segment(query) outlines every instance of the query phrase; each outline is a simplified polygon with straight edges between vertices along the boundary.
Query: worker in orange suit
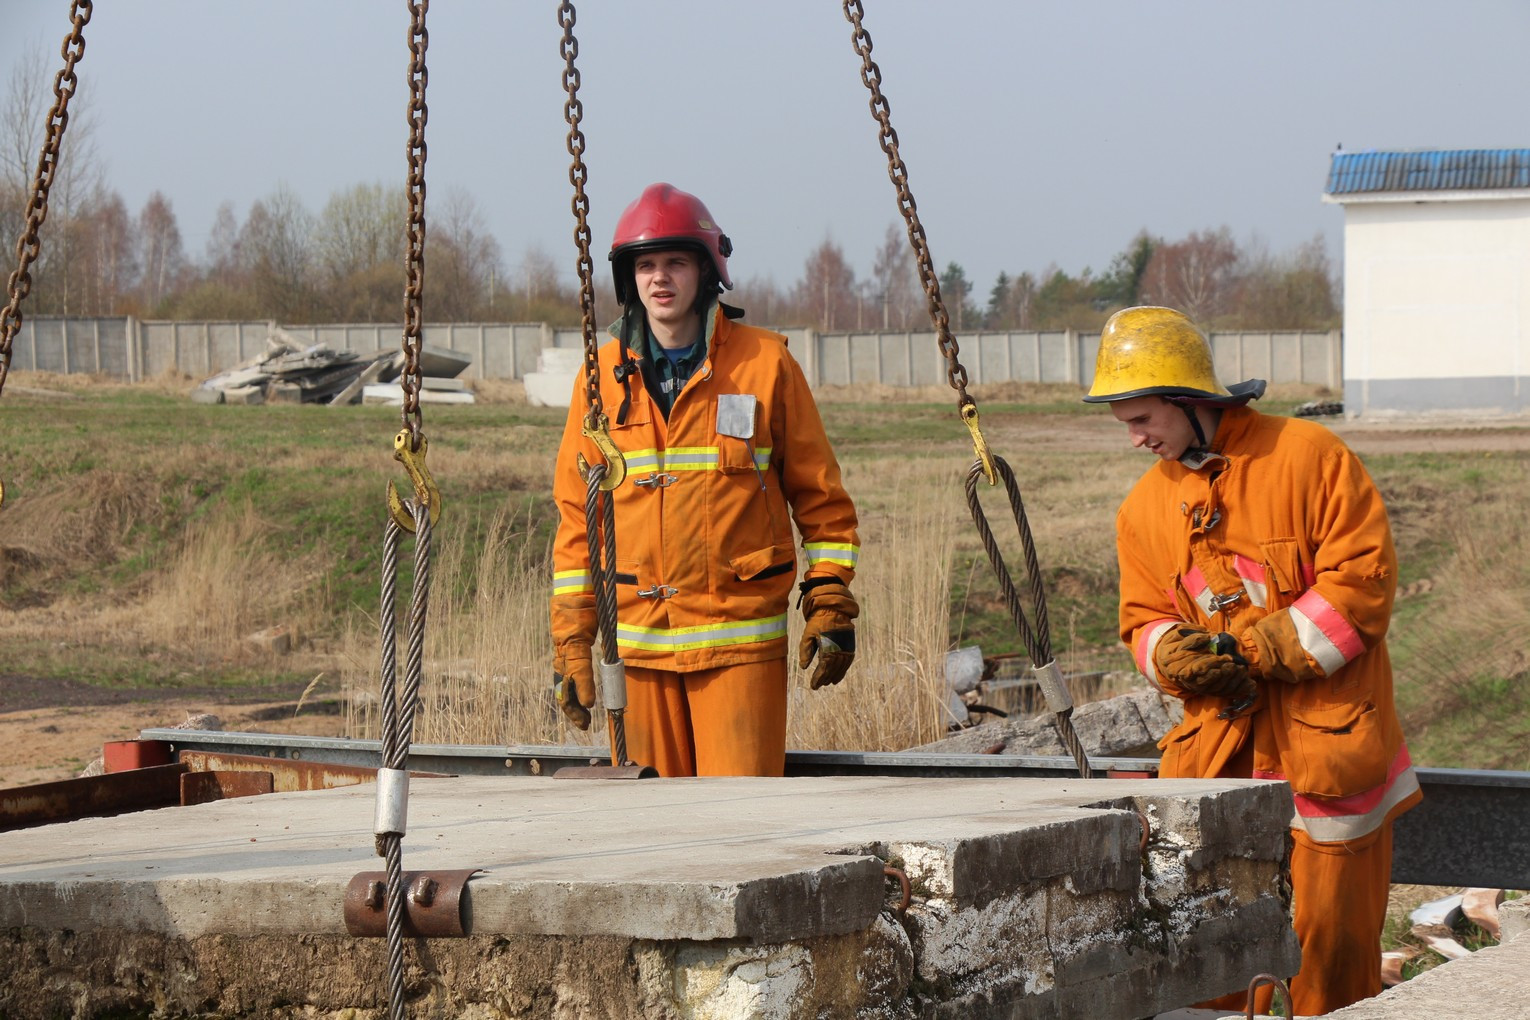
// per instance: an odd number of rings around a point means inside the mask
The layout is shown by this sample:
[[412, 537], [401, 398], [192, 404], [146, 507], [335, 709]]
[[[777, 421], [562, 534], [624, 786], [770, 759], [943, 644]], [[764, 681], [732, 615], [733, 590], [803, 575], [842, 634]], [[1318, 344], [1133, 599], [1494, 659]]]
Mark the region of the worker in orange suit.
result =
[[[1134, 486], [1115, 518], [1120, 572], [1120, 631], [1143, 674], [1165, 693], [1183, 700], [1185, 719], [1160, 741], [1164, 777], [1253, 777], [1288, 781], [1293, 793], [1291, 875], [1294, 927], [1302, 949], [1301, 968], [1290, 984], [1296, 1013], [1317, 1016], [1380, 992], [1379, 945], [1389, 888], [1393, 819], [1419, 802], [1420, 793], [1394, 707], [1392, 673], [1385, 639], [1396, 587], [1396, 558], [1384, 502], [1357, 456], [1320, 423], [1261, 414], [1246, 405], [1263, 394], [1263, 379], [1224, 387], [1216, 378], [1208, 339], [1184, 314], [1165, 307], [1133, 307], [1115, 313], [1103, 328], [1094, 379], [1085, 401], [1108, 403], [1134, 445], [1159, 458]], [[1246, 992], [1211, 1005], [1243, 1009]], [[1269, 1011], [1270, 988], [1264, 987], [1258, 1008]]]
[[[661, 182], [648, 187], [619, 217], [610, 254], [616, 293], [624, 309], [598, 356], [598, 385], [612, 440], [626, 461], [626, 479], [614, 490], [616, 647], [626, 669], [628, 758], [666, 775], [782, 775], [785, 761], [788, 619], [798, 568], [793, 523], [800, 534], [807, 567], [795, 600], [805, 619], [797, 656], [814, 689], [842, 681], [854, 658], [857, 603], [850, 590], [859, 554], [856, 513], [806, 380], [781, 335], [738, 322], [743, 313], [719, 300], [722, 289], [732, 287], [727, 261], [733, 247], [700, 199]], [[554, 495], [561, 515], [555, 541], [551, 616], [557, 701], [572, 724], [587, 729], [595, 697], [592, 649], [598, 628], [586, 525], [587, 486], [577, 463], [602, 464], [604, 455], [581, 431], [590, 401], [579, 379], [555, 467]]]

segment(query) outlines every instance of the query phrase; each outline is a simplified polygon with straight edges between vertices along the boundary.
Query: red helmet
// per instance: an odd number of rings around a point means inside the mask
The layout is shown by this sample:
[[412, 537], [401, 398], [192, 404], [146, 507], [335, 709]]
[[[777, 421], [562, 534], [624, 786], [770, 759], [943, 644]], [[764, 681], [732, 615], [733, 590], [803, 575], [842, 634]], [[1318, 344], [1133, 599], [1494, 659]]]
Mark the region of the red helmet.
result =
[[709, 257], [720, 285], [729, 289], [733, 287], [727, 268], [727, 258], [732, 252], [731, 240], [722, 232], [701, 200], [666, 183], [656, 183], [645, 188], [641, 195], [625, 209], [618, 221], [610, 252], [617, 298], [625, 303], [633, 293], [633, 257], [640, 252], [682, 248], [695, 250]]

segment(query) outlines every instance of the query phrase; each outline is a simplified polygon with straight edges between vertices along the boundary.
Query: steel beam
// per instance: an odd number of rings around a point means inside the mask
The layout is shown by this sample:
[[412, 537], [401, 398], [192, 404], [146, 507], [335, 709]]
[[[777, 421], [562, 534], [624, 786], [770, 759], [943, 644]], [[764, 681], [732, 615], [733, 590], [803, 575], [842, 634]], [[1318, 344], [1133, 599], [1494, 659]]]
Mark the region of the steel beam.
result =
[[[1394, 831], [1393, 882], [1530, 890], [1530, 772], [1421, 768], [1416, 771], [1425, 796], [1421, 805], [1401, 818]], [[980, 777], [1078, 778], [1075, 763], [1066, 757], [901, 752], [788, 751], [786, 765], [787, 776], [892, 775], [914, 778], [963, 776]], [[606, 764], [606, 748], [571, 745], [416, 745], [410, 750], [409, 769], [463, 775], [549, 775], [565, 765]], [[141, 739], [169, 741], [177, 752], [194, 749], [377, 768], [381, 759], [380, 742], [280, 735], [156, 729], [142, 731]], [[1156, 772], [1157, 761], [1151, 759], [1091, 758], [1096, 769], [1129, 772]]]

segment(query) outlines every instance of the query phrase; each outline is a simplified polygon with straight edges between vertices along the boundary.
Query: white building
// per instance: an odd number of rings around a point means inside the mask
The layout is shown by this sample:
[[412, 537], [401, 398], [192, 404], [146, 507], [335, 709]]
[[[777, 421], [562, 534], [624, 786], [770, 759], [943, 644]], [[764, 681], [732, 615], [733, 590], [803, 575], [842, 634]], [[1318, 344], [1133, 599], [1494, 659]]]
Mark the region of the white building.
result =
[[1334, 153], [1323, 200], [1344, 209], [1344, 402], [1346, 413], [1368, 417], [1432, 412], [1490, 414], [1530, 413], [1524, 378], [1530, 359], [1530, 149]]

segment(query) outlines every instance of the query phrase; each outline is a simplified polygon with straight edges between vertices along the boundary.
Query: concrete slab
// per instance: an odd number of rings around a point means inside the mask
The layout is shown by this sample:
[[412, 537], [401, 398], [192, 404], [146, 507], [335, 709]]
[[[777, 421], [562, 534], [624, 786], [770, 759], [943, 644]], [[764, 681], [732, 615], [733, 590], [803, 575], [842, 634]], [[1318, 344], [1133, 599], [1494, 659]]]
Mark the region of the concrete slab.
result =
[[1530, 934], [1522, 934], [1500, 944], [1475, 951], [1465, 958], [1449, 961], [1388, 990], [1378, 996], [1327, 1014], [1332, 1020], [1412, 1020], [1427, 1017], [1469, 1017], [1475, 1020], [1521, 1020], [1527, 1013], [1524, 990], [1526, 974], [1530, 974]]
[[[421, 940], [410, 987], [441, 1016], [581, 1016], [579, 1003], [601, 1003], [600, 1016], [1092, 1017], [1129, 1020], [1243, 987], [1256, 972], [1292, 973], [1298, 958], [1283, 885], [1290, 793], [1285, 784], [1248, 781], [918, 780], [889, 778], [705, 779], [610, 782], [464, 777], [413, 781], [402, 857], [406, 870], [484, 869], [468, 884], [470, 938]], [[329, 1009], [374, 1008], [383, 992], [378, 941], [345, 935], [343, 893], [352, 875], [383, 868], [372, 847], [373, 790], [356, 788], [272, 795], [26, 829], [0, 842], [0, 1014], [17, 1018], [77, 1007], [105, 955], [118, 960], [94, 1002], [132, 1009], [131, 989], [154, 988], [156, 1016], [192, 1016], [216, 1001], [221, 1015], [278, 1017], [284, 1002]], [[913, 903], [901, 918], [889, 910], [886, 866], [908, 874]], [[243, 961], [264, 976], [262, 985], [230, 993], [226, 978]], [[516, 1008], [526, 987], [552, 990]]]

